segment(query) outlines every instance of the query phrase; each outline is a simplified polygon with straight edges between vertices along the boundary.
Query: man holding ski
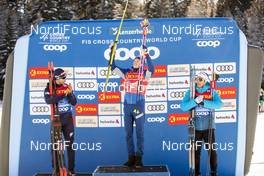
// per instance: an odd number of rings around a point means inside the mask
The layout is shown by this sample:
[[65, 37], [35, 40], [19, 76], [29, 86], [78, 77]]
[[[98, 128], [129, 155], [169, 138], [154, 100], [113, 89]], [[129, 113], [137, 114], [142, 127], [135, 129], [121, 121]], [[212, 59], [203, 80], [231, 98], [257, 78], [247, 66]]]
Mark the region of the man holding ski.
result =
[[[44, 92], [45, 102], [48, 104], [56, 105], [53, 113], [57, 113], [57, 117], [55, 117], [54, 121], [59, 121], [59, 128], [55, 128], [52, 126], [51, 135], [61, 134], [60, 132], [52, 131], [52, 130], [57, 129], [61, 129], [62, 133], [63, 133], [67, 150], [68, 158], [68, 175], [70, 176], [74, 175], [75, 159], [75, 151], [71, 148], [74, 141], [74, 125], [72, 115], [72, 106], [76, 105], [77, 101], [70, 84], [68, 86], [65, 82], [66, 77], [66, 73], [62, 68], [57, 68], [54, 72], [53, 84], [50, 86], [49, 82], [46, 87]], [[61, 156], [64, 161], [64, 153], [62, 152], [60, 157], [58, 154], [52, 156], [53, 175], [57, 175], [57, 174], [60, 169], [61, 165], [63, 165], [63, 161], [59, 161]], [[51, 86], [53, 89], [51, 92], [50, 90]], [[58, 150], [54, 153], [59, 152]], [[52, 124], [53, 126], [53, 121]]]
[[[200, 160], [201, 148], [204, 141], [208, 154], [208, 159], [210, 163], [211, 172], [210, 175], [215, 176], [217, 175], [217, 155], [216, 150], [215, 151], [212, 144], [216, 143], [215, 142], [215, 132], [214, 113], [214, 109], [219, 109], [222, 105], [222, 101], [218, 93], [214, 90], [210, 84], [210, 79], [207, 73], [203, 72], [197, 73], [194, 79], [193, 89], [194, 91], [192, 98], [191, 93], [192, 88], [188, 91], [186, 93], [181, 104], [181, 109], [184, 111], [189, 111], [194, 110], [194, 115], [193, 119], [194, 121], [195, 135], [194, 140], [195, 138], [195, 146], [191, 146], [195, 148], [195, 175], [197, 176], [201, 175], [200, 170]], [[214, 79], [211, 83], [215, 83]]]
[[[130, 167], [134, 166], [138, 168], [142, 167], [143, 165], [142, 159], [144, 147], [144, 133], [145, 111], [145, 95], [147, 83], [147, 79], [151, 77], [154, 72], [154, 67], [147, 51], [147, 47], [143, 45], [142, 47], [141, 56], [143, 57], [134, 57], [133, 64], [131, 68], [126, 68], [126, 69], [118, 67], [113, 59], [111, 70], [116, 74], [120, 76], [123, 80], [123, 84], [122, 86], [125, 93], [124, 100], [124, 121], [125, 125], [126, 139], [128, 154], [128, 161], [124, 163], [124, 165]], [[136, 127], [137, 150], [135, 153], [135, 148], [133, 138], [133, 125], [135, 121]], [[144, 63], [145, 59], [148, 66], [147, 70], [144, 69]]]

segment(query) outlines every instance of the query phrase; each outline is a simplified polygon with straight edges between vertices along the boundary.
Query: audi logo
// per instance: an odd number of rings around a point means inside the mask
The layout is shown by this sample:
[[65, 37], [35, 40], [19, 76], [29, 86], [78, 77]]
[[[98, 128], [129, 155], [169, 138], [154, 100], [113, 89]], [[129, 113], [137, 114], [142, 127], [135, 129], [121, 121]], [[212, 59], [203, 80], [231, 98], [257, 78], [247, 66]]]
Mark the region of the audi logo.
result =
[[171, 92], [170, 95], [171, 98], [183, 98], [186, 92], [184, 91], [178, 91], [176, 92]]
[[165, 121], [166, 120], [165, 117], [149, 117], [151, 118], [147, 118], [147, 122], [156, 122], [161, 123]]
[[81, 99], [86, 99], [91, 100], [95, 99], [95, 95], [83, 94], [81, 94], [77, 96], [77, 98], [83, 100]]
[[230, 83], [234, 82], [234, 78], [232, 77], [230, 78], [218, 78], [217, 82], [220, 83]]
[[95, 83], [91, 82], [78, 82], [77, 85], [78, 88], [94, 88], [95, 87]]
[[165, 110], [165, 105], [161, 104], [157, 105], [148, 105], [147, 107], [148, 111], [161, 111]]
[[213, 48], [220, 46], [220, 41], [218, 40], [214, 40], [216, 41], [199, 41], [196, 43], [198, 47], [215, 47]]
[[180, 105], [178, 104], [174, 104], [170, 105], [170, 108], [173, 109], [179, 109], [180, 107]]
[[[124, 61], [129, 59], [130, 57], [133, 60], [136, 56], [140, 55], [141, 49], [140, 47], [135, 47], [130, 49], [124, 48], [119, 48], [116, 50], [115, 57], [118, 60]], [[151, 58], [152, 59], [156, 59], [160, 56], [160, 52], [159, 48], [153, 46], [149, 46], [151, 47], [148, 47], [148, 51]], [[104, 56], [106, 60], [109, 60], [110, 56], [110, 49], [108, 49], [104, 51]]]
[[[107, 76], [107, 74], [108, 70], [102, 70], [104, 69], [100, 70], [100, 75], [103, 76]], [[110, 71], [110, 76], [116, 76], [116, 74], [114, 72]]]
[[50, 119], [32, 119], [32, 123], [35, 124], [45, 124], [45, 125], [49, 123], [50, 121]]
[[33, 112], [37, 113], [41, 113], [48, 112], [49, 111], [49, 107], [47, 106], [33, 106], [32, 109]]
[[200, 116], [205, 116], [209, 115], [209, 112], [205, 112], [207, 111], [203, 112], [196, 112], [195, 115]]
[[60, 107], [58, 108], [59, 112], [67, 112], [69, 109], [69, 107]]
[[43, 48], [45, 51], [58, 51], [62, 52], [67, 50], [67, 45], [44, 45]]
[[218, 65], [216, 68], [216, 69], [218, 72], [229, 71], [233, 71], [234, 70], [234, 66], [232, 65]]

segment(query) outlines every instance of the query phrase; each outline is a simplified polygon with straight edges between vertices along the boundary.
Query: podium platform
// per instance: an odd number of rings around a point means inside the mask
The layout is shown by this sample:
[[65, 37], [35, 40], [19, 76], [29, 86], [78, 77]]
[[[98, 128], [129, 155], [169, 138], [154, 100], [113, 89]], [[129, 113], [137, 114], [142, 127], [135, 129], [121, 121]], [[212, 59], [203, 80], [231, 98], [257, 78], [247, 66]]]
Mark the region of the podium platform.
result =
[[167, 166], [145, 166], [141, 168], [130, 167], [120, 166], [98, 166], [95, 171], [94, 170], [93, 176], [170, 176], [170, 174], [169, 170]]
[[[50, 173], [38, 173], [33, 176], [52, 176], [52, 174]], [[74, 175], [79, 176], [92, 176], [92, 174], [86, 173], [77, 173]]]

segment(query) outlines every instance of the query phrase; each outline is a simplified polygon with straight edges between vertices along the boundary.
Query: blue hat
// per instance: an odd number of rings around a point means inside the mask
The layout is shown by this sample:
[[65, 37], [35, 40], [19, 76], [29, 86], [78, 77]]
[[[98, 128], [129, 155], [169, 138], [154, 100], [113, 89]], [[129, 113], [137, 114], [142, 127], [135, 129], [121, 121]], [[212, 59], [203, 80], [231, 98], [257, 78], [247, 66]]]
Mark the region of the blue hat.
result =
[[61, 79], [65, 79], [67, 75], [65, 71], [63, 69], [59, 68], [58, 68], [56, 69], [55, 69], [54, 73], [54, 77], [56, 80]]

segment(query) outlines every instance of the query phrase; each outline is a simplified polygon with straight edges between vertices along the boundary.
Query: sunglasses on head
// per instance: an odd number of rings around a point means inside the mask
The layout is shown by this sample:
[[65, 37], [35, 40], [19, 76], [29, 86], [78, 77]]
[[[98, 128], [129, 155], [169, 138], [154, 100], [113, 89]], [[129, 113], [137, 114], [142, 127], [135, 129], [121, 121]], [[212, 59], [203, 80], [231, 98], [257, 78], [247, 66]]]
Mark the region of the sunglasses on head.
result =
[[197, 82], [202, 82], [206, 80], [202, 79], [204, 78], [199, 77], [195, 78], [196, 83]]

